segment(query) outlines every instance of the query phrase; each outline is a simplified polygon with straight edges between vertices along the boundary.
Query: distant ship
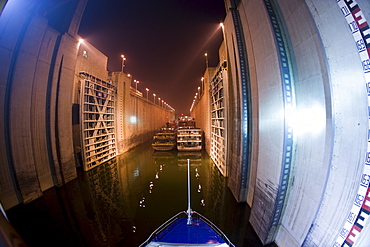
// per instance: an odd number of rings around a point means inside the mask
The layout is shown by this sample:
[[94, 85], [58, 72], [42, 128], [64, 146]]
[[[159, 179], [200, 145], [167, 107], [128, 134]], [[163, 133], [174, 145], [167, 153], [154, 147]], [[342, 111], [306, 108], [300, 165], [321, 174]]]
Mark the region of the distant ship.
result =
[[178, 129], [182, 129], [195, 128], [196, 126], [194, 118], [189, 117], [185, 116], [186, 117], [181, 117], [177, 122], [177, 127]]
[[175, 132], [176, 130], [176, 122], [167, 122], [166, 125], [161, 128], [161, 132]]
[[176, 132], [160, 132], [153, 136], [152, 148], [157, 151], [169, 151], [175, 148], [176, 146]]
[[201, 151], [202, 149], [202, 130], [199, 128], [179, 128], [177, 134], [177, 147], [178, 151]]

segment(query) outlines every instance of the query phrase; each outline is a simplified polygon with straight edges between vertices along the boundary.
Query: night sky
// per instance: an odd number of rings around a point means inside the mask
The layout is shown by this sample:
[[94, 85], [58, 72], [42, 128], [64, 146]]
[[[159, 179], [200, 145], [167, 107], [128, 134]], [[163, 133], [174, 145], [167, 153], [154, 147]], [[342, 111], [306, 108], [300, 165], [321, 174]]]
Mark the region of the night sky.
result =
[[145, 88], [149, 88], [149, 99], [153, 101], [153, 92], [177, 110], [176, 114], [183, 114], [188, 115], [190, 107], [206, 67], [204, 52], [208, 52], [209, 66], [218, 66], [218, 50], [222, 40], [222, 31], [219, 24], [224, 20], [226, 14], [223, 0], [148, 0], [144, 1], [132, 0], [88, 0], [79, 31], [80, 36], [98, 49], [108, 57], [108, 71], [121, 71], [121, 53], [126, 57], [124, 72], [132, 75], [134, 79], [139, 80], [138, 89], [146, 95]]

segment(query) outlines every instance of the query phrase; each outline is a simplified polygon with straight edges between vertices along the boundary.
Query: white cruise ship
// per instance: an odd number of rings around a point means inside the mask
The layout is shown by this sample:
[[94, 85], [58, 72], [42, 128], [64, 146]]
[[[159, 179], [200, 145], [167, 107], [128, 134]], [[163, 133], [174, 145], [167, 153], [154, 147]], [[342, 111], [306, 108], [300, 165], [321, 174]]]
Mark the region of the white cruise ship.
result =
[[199, 128], [181, 128], [183, 129], [178, 129], [177, 136], [177, 147], [178, 151], [201, 151], [202, 149], [202, 130]]

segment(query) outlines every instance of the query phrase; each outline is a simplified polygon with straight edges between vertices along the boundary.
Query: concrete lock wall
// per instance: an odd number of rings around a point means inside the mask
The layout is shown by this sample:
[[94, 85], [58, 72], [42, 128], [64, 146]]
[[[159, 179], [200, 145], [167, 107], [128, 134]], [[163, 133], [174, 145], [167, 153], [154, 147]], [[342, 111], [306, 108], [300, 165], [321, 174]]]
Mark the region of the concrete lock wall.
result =
[[[359, 184], [366, 185], [363, 175], [367, 148], [368, 111], [367, 107], [368, 101], [364, 87], [365, 82], [363, 62], [359, 55], [359, 51], [348, 24], [343, 14], [344, 9], [340, 8], [337, 3], [326, 3], [318, 1], [306, 3], [316, 27], [324, 49], [323, 53], [329, 75], [324, 75], [324, 87], [328, 88], [331, 97], [325, 106], [326, 112], [326, 128], [321, 132], [327, 135], [326, 143], [331, 143], [331, 149], [322, 155], [324, 163], [323, 165], [327, 170], [325, 182], [315, 180], [317, 185], [323, 183], [321, 195], [317, 192], [312, 194], [317, 197], [318, 207], [314, 220], [304, 241], [304, 245], [323, 244], [329, 244], [338, 241], [338, 235], [345, 237], [346, 232], [345, 221], [350, 219], [352, 204], [360, 204], [359, 197]], [[358, 1], [360, 8], [369, 10], [369, 4], [364, 1]], [[318, 174], [311, 171], [313, 180], [317, 179]], [[329, 26], [336, 25], [336, 31]], [[353, 214], [351, 218], [356, 218]], [[325, 93], [326, 98], [329, 94]]]
[[[227, 15], [224, 22], [229, 76], [228, 141], [234, 145], [230, 147], [228, 160], [230, 168], [228, 184], [237, 201], [247, 201], [251, 208], [250, 222], [264, 244], [274, 242], [280, 246], [367, 246], [370, 241], [369, 217], [370, 211], [368, 144], [369, 108], [368, 88], [369, 54], [366, 49], [370, 43], [369, 33], [370, 3], [366, 1], [327, 1], [244, 0], [240, 1], [225, 1]], [[252, 126], [248, 130], [249, 156], [242, 159], [244, 126]], [[244, 117], [243, 86], [248, 89], [247, 112], [248, 117]], [[195, 115], [199, 115], [201, 104], [197, 103], [193, 111]], [[243, 80], [243, 63], [247, 65], [247, 79]]]
[[[0, 186], [0, 201], [6, 210], [20, 203], [27, 203], [41, 196], [44, 191], [54, 186], [61, 186], [77, 177], [76, 167], [78, 160], [76, 142], [80, 140], [78, 122], [78, 102], [80, 86], [77, 78], [80, 71], [91, 72], [95, 76], [105, 80], [109, 79], [107, 68], [107, 57], [93, 47], [84, 47], [90, 55], [88, 61], [80, 62], [82, 48], [77, 31], [87, 0], [69, 1], [46, 5], [38, 0], [30, 1], [14, 0], [7, 3], [0, 17], [0, 113], [5, 121], [0, 121]], [[174, 119], [174, 113], [156, 105], [143, 98], [137, 98], [130, 94], [130, 78], [119, 71], [120, 76], [114, 83], [122, 86], [117, 93], [116, 115], [120, 116], [116, 121], [116, 132], [116, 142], [122, 145], [116, 150], [119, 154], [152, 137], [153, 133], [168, 121]], [[132, 113], [133, 104], [137, 104], [137, 129], [133, 129], [128, 116]]]
[[215, 68], [211, 67], [207, 67], [204, 73], [202, 84], [199, 91], [200, 92], [194, 102], [193, 108], [191, 110], [191, 117], [195, 118], [197, 128], [201, 128], [204, 134], [203, 139], [204, 143], [204, 147], [207, 153], [210, 154], [211, 138], [211, 128], [210, 105], [209, 97], [210, 84], [209, 86], [210, 76], [214, 75]]
[[132, 78], [124, 73], [118, 72], [112, 72], [112, 78], [117, 86], [116, 119], [117, 147], [117, 154], [121, 154], [138, 145], [152, 138], [154, 134], [160, 130], [167, 122], [176, 120], [174, 112], [165, 107], [160, 106], [142, 96], [138, 95], [136, 89], [131, 88], [132, 82]]
[[[42, 191], [56, 185], [61, 185], [76, 177], [72, 140], [71, 115], [71, 95], [76, 53], [76, 41], [75, 37], [80, 18], [73, 13], [84, 11], [85, 1], [66, 2], [72, 14], [65, 21], [70, 24], [51, 27], [49, 23], [52, 15], [62, 13], [57, 6], [49, 5], [50, 9], [45, 9], [36, 1], [9, 1], [1, 15], [0, 21], [1, 83], [2, 94], [1, 101], [2, 116], [4, 120], [1, 124], [1, 174], [1, 201], [6, 209], [20, 202], [28, 202], [42, 195]], [[37, 11], [44, 11], [41, 16]]]
[[[356, 43], [344, 15], [345, 9], [336, 2], [320, 1], [260, 1], [248, 0], [240, 2], [237, 9], [243, 24], [243, 32], [246, 42], [252, 100], [252, 119], [258, 121], [258, 135], [254, 135], [251, 140], [253, 144], [252, 151], [258, 149], [257, 163], [253, 157], [250, 162], [251, 169], [250, 178], [255, 180], [252, 208], [250, 222], [264, 243], [274, 242], [280, 246], [332, 246], [339, 243], [353, 243], [357, 236], [361, 236], [357, 242], [360, 246], [365, 246], [369, 226], [363, 228], [361, 235], [356, 231], [351, 230], [351, 223], [361, 227], [367, 211], [363, 209], [368, 201], [366, 190], [369, 184], [369, 173], [365, 171], [366, 165], [368, 122], [366, 80], [364, 74], [367, 70], [366, 61], [359, 56], [360, 43]], [[366, 36], [368, 31], [365, 19], [369, 11], [369, 3], [364, 1], [347, 1], [348, 6], [352, 6]], [[235, 36], [229, 13], [225, 20], [229, 41]], [[228, 50], [234, 49], [235, 44], [228, 43]], [[256, 167], [258, 175], [253, 179], [253, 171]], [[356, 212], [355, 207], [361, 208]]]
[[131, 79], [122, 73], [113, 73], [113, 78], [116, 78], [116, 82], [118, 86], [117, 94], [118, 98], [118, 110], [122, 113], [118, 113], [116, 117], [118, 121], [116, 125], [117, 130], [117, 142], [118, 148], [117, 153], [120, 154], [152, 138], [155, 133], [169, 121], [174, 121], [175, 117], [174, 112], [160, 106], [145, 98], [129, 92], [134, 91], [136, 89], [130, 89]]

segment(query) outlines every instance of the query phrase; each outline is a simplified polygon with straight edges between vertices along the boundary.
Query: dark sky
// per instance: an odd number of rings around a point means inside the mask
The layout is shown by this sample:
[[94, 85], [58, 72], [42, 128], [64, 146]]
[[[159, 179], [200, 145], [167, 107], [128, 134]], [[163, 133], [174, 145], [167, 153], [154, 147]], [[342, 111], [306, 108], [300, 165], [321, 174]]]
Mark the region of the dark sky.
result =
[[224, 0], [148, 0], [144, 1], [134, 0], [89, 0], [86, 7], [80, 27], [79, 34], [108, 57], [108, 71], [121, 71], [121, 54], [125, 54], [126, 59], [124, 72], [131, 74], [133, 78], [140, 81], [138, 88], [146, 95], [145, 88], [149, 88], [149, 97], [152, 101], [154, 93], [176, 109], [176, 114], [188, 114], [193, 99], [201, 80], [206, 66], [204, 53], [208, 51], [209, 66], [216, 66], [218, 62], [218, 49], [222, 41], [222, 31], [219, 25], [225, 18]]

